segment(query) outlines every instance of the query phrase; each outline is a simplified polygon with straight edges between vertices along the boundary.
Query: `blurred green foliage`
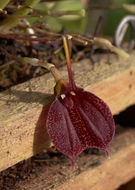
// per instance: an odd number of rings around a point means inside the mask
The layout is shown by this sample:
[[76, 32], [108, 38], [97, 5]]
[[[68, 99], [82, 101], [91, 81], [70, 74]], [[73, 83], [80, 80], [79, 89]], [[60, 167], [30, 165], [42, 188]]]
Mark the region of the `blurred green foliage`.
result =
[[[82, 4], [81, 0], [65, 0], [61, 1], [60, 1], [48, 3], [41, 3], [35, 8], [37, 9], [45, 11], [49, 11], [53, 13], [55, 12], [68, 11], [78, 11], [78, 12], [75, 16], [75, 14], [58, 16], [56, 17], [48, 15], [42, 16], [44, 17], [40, 20], [42, 21], [49, 25], [52, 30], [57, 31], [61, 31], [63, 27], [69, 32], [74, 32], [78, 33], [79, 32], [83, 32], [85, 28], [86, 22], [85, 16], [85, 12], [83, 8], [83, 4]], [[32, 23], [38, 19], [32, 18], [28, 20]]]
[[[121, 8], [122, 9], [118, 9], [110, 10], [105, 11], [105, 15], [103, 21], [103, 29], [104, 35], [108, 35], [110, 36], [114, 35], [114, 32], [118, 24], [122, 18], [126, 15], [130, 14], [132, 14], [127, 11]], [[115, 4], [117, 6], [121, 5], [125, 3], [132, 4], [134, 4], [135, 2], [134, 0], [113, 0], [112, 3], [113, 4]], [[127, 38], [129, 34], [128, 32], [127, 36]]]
[[[122, 8], [122, 4], [126, 3], [131, 4], [135, 4], [134, 0], [85, 0], [86, 4], [86, 12], [84, 8], [85, 4], [82, 0], [60, 0], [47, 2], [35, 0], [27, 0], [23, 2], [35, 2], [39, 3], [33, 8], [43, 17], [32, 17], [27, 20], [31, 23], [38, 21], [38, 20], [44, 23], [49, 26], [50, 30], [56, 31], [60, 32], [63, 28], [68, 32], [80, 33], [87, 32], [91, 33], [93, 35], [96, 25], [98, 19], [101, 14], [102, 18], [102, 22], [100, 27], [100, 31], [98, 32], [98, 36], [105, 35], [113, 36], [115, 30], [119, 22], [122, 18], [123, 16], [127, 14], [132, 14], [123, 8]], [[12, 26], [13, 18], [8, 17], [8, 19], [5, 18], [5, 22], [3, 21], [2, 20], [1, 27], [1, 31], [5, 29], [2, 28], [2, 23], [5, 27], [9, 28], [5, 25], [10, 25], [9, 30]], [[21, 10], [17, 13], [15, 12], [16, 17], [17, 16], [21, 16]], [[108, 7], [111, 6], [116, 6], [115, 10]], [[19, 19], [15, 18], [17, 20], [13, 26], [13, 28], [17, 22], [18, 24], [19, 20]], [[59, 13], [64, 12], [65, 10], [65, 14], [60, 15], [56, 13]], [[8, 0], [4, 1], [4, 0], [1, 1], [4, 3], [10, 1]], [[98, 6], [98, 8], [92, 9], [90, 8]], [[107, 6], [109, 6], [105, 9], [101, 7]], [[22, 8], [26, 10], [26, 7]], [[22, 14], [22, 15], [26, 15], [27, 14]], [[117, 7], [121, 7], [121, 8], [117, 8]], [[74, 12], [72, 11], [76, 11], [76, 13]]]

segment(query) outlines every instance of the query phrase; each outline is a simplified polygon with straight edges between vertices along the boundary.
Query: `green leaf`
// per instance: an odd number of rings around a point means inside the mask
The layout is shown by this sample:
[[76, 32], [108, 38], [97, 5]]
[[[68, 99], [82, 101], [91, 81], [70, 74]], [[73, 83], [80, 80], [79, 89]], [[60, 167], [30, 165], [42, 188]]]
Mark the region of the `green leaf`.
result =
[[83, 6], [80, 0], [69, 0], [67, 1], [62, 1], [56, 2], [53, 8], [52, 9], [52, 10], [57, 11], [64, 11], [75, 10], [79, 10], [83, 8]]

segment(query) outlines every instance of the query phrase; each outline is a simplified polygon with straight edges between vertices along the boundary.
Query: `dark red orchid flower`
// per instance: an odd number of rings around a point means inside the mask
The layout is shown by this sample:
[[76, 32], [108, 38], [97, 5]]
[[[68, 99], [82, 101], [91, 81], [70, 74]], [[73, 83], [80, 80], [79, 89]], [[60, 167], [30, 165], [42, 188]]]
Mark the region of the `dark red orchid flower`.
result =
[[85, 148], [89, 147], [103, 149], [109, 154], [109, 145], [111, 141], [114, 134], [114, 128], [115, 130], [113, 118], [110, 110], [108, 106], [99, 98], [93, 94], [82, 89], [77, 87], [74, 82], [70, 65], [69, 55], [67, 51], [67, 46], [65, 37], [63, 37], [64, 45], [66, 54], [68, 69], [69, 79], [69, 83], [67, 83], [63, 80], [59, 80], [56, 85], [55, 90], [57, 95], [55, 101], [51, 105], [49, 110], [48, 115], [46, 126], [50, 137], [53, 143], [59, 151], [69, 157], [72, 161], [73, 167], [75, 163], [75, 159]]

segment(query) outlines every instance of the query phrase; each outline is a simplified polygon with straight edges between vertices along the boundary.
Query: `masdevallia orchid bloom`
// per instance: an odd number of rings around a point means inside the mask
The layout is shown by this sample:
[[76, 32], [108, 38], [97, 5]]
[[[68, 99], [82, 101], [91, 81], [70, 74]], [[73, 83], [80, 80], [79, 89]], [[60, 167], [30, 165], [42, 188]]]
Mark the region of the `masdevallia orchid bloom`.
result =
[[52, 103], [49, 109], [46, 125], [47, 129], [49, 135], [51, 140], [57, 149], [59, 151], [70, 158], [74, 167], [75, 164], [75, 159], [82, 151], [88, 147], [94, 148], [103, 149], [109, 154], [109, 145], [111, 141], [114, 134], [115, 129], [113, 117], [109, 108], [104, 101], [95, 95], [89, 92], [85, 91], [81, 88], [77, 87], [74, 81], [72, 73], [66, 38], [67, 37], [63, 36], [63, 40], [65, 51], [69, 79], [69, 83], [62, 79], [55, 67], [51, 65], [50, 69], [56, 80], [55, 92], [56, 96], [55, 100]]

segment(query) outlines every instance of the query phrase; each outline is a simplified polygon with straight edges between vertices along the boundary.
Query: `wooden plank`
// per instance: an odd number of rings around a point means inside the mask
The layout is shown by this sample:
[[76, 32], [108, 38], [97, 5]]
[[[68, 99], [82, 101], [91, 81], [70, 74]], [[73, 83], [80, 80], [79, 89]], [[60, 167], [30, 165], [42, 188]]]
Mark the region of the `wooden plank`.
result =
[[70, 186], [70, 189], [85, 190], [107, 190], [109, 187], [109, 190], [115, 190], [121, 185], [128, 182], [130, 180], [135, 177], [135, 143], [134, 143], [122, 149], [113, 155], [111, 157], [109, 160], [107, 159], [99, 166], [95, 168], [86, 170], [86, 171], [73, 178], [66, 183], [65, 183], [60, 187], [57, 188], [57, 190], [69, 190]]
[[[53, 92], [54, 81], [50, 73], [45, 75], [29, 81], [11, 88], [9, 90], [5, 91], [0, 94], [0, 159], [0, 171], [1, 171], [15, 164], [20, 161], [28, 158], [34, 154], [42, 151], [49, 146], [50, 142], [47, 134], [45, 128], [45, 120], [44, 113], [41, 114], [43, 104], [47, 104], [49, 101], [49, 94]], [[133, 55], [129, 60], [123, 61], [115, 61], [110, 65], [106, 64], [101, 61], [101, 64], [95, 64], [94, 68], [93, 70], [88, 59], [78, 63], [73, 64], [73, 68], [76, 81], [78, 85], [87, 89], [96, 94], [100, 97], [107, 102], [111, 109], [113, 114], [115, 114], [119, 112], [131, 104], [135, 103], [135, 79], [134, 75], [135, 69], [135, 56]], [[65, 67], [60, 69], [63, 76], [67, 76], [67, 72]]]
[[[92, 153], [89, 148], [89, 153], [83, 153], [77, 158], [76, 163], [76, 167], [74, 171], [72, 168], [71, 163], [68, 159], [61, 156], [56, 157], [55, 160], [52, 157], [49, 161], [45, 159], [39, 169], [38, 167], [34, 167], [34, 173], [30, 178], [25, 176], [25, 180], [19, 182], [15, 184], [17, 189], [21, 189], [25, 186], [26, 189], [40, 190], [42, 189], [53, 190], [57, 190], [78, 189], [80, 190], [95, 189], [99, 190], [106, 189], [116, 190], [117, 187], [122, 184], [125, 183], [135, 177], [135, 158], [134, 160], [135, 152], [134, 148], [135, 146], [135, 127], [121, 127], [117, 125], [116, 135], [111, 143], [111, 152], [110, 159], [105, 156], [105, 152], [100, 150], [96, 153]], [[38, 170], [38, 173], [35, 171]], [[23, 171], [23, 165], [22, 168]]]

